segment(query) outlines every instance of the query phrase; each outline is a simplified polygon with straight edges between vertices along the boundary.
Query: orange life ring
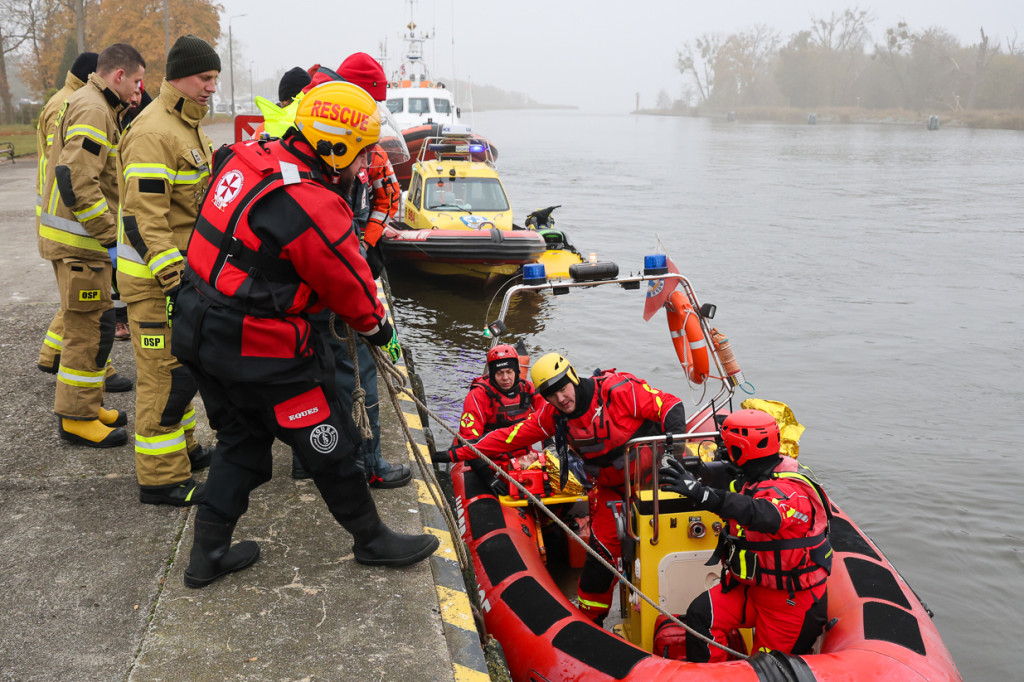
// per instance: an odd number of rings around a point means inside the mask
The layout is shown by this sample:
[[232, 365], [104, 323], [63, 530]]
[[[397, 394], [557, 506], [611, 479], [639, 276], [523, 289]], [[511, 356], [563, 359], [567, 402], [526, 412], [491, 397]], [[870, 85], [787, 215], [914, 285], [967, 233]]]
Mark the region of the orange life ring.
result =
[[668, 324], [674, 347], [682, 367], [687, 371], [690, 381], [696, 384], [702, 384], [709, 375], [709, 356], [707, 343], [704, 337], [699, 319], [682, 290], [671, 293], [666, 309]]

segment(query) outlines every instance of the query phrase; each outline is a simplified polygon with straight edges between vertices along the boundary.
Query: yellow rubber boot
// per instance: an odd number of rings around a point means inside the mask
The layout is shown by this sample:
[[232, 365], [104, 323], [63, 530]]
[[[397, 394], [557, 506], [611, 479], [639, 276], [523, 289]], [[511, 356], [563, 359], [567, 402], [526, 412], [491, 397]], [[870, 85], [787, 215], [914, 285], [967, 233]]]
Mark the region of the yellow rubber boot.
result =
[[58, 418], [58, 430], [61, 438], [75, 444], [80, 444], [92, 447], [103, 448], [119, 446], [127, 442], [127, 433], [122, 427], [112, 428], [104, 424], [98, 419], [87, 421]]
[[98, 418], [101, 423], [109, 427], [116, 427], [125, 426], [127, 423], [127, 414], [119, 410], [109, 410], [101, 406], [99, 412]]

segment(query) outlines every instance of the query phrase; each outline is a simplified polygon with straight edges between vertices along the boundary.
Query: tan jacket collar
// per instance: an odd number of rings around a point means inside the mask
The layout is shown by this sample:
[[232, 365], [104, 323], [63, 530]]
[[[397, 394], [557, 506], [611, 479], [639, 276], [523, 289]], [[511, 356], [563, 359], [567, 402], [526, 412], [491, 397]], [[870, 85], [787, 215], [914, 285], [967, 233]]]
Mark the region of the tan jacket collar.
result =
[[202, 105], [183, 94], [165, 79], [161, 82], [159, 98], [160, 103], [167, 108], [169, 112], [173, 112], [180, 116], [182, 120], [193, 127], [197, 127], [208, 112], [208, 106]]

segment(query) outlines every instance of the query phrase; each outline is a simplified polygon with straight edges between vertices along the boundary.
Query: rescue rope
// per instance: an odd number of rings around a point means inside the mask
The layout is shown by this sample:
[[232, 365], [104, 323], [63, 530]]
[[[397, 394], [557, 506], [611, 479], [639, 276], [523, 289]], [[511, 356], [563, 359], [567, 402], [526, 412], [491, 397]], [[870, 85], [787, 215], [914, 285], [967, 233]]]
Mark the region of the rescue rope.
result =
[[[496, 463], [481, 452], [455, 430], [442, 421], [441, 416], [436, 414], [404, 386], [405, 378], [392, 364], [384, 351], [374, 346], [370, 346], [378, 367], [386, 377], [399, 379], [393, 386], [390, 380], [385, 382], [402, 426], [411, 442], [412, 437], [398, 403], [397, 393], [403, 393], [458, 440], [462, 445], [468, 447], [509, 484], [515, 486], [525, 498], [541, 511], [575, 542], [615, 576], [619, 583], [671, 621], [699, 639], [741, 660], [746, 660], [748, 656], [716, 641], [697, 631], [674, 615], [669, 613], [636, 587], [626, 577], [588, 545], [570, 528], [519, 482], [514, 479]], [[431, 481], [430, 489], [436, 504], [446, 510], [445, 515], [461, 564], [465, 555], [468, 565], [468, 552], [459, 532], [457, 522], [448, 506], [447, 500], [440, 496], [443, 503], [439, 501], [434, 489], [441, 491], [431, 466], [427, 466], [419, 449], [414, 445], [413, 450], [421, 470]]]
[[[466, 571], [470, 565], [468, 552], [457, 531], [458, 524], [435, 476], [432, 464], [426, 461], [420, 448], [409, 428], [398, 398], [399, 392], [411, 395], [405, 387], [406, 378], [392, 363], [389, 356], [382, 350], [363, 339], [369, 348], [377, 366], [378, 375], [383, 377], [393, 407], [427, 488], [436, 506], [439, 510], [451, 534], [460, 569]], [[364, 439], [372, 438], [372, 431], [367, 435], [369, 419], [365, 406], [365, 390], [360, 387], [359, 370], [356, 349], [354, 331], [349, 327], [347, 340], [340, 337], [337, 333], [335, 325], [336, 316], [333, 312], [330, 317], [329, 328], [332, 335], [338, 342], [347, 341], [349, 353], [353, 361], [354, 367], [356, 389], [353, 393], [353, 418], [358, 425], [362, 419], [367, 426], [367, 430], [363, 430]], [[412, 394], [413, 401], [421, 404]], [[357, 411], [361, 411], [360, 416], [356, 416]], [[356, 398], [357, 390], [361, 394]]]
[[[386, 352], [364, 340], [367, 344], [377, 364], [378, 372], [384, 377], [390, 400], [427, 487], [436, 506], [440, 511], [448, 528], [461, 570], [467, 571], [471, 566], [467, 549], [458, 530], [458, 523], [435, 475], [432, 462], [428, 461], [409, 428], [399, 401], [399, 394], [404, 394], [422, 408], [427, 408], [406, 385], [406, 377], [392, 363]], [[438, 418], [427, 410], [434, 419]]]
[[[468, 552], [459, 530], [459, 525], [435, 475], [432, 461], [428, 463], [410, 430], [399, 401], [400, 393], [414, 402], [422, 413], [427, 415], [439, 424], [464, 446], [468, 447], [510, 485], [515, 486], [525, 498], [557, 525], [569, 538], [614, 575], [618, 582], [661, 614], [693, 636], [741, 660], [746, 660], [748, 656], [732, 649], [699, 632], [664, 609], [631, 583], [624, 575], [602, 557], [518, 481], [514, 479], [497, 464], [449, 426], [406, 386], [406, 377], [393, 363], [385, 351], [364, 339], [377, 365], [378, 374], [383, 377], [394, 410], [433, 501], [443, 517], [448, 528], [461, 570], [467, 571], [470, 567]], [[365, 408], [365, 392], [360, 385], [354, 333], [350, 327], [347, 341], [354, 368], [356, 389], [353, 393], [353, 418], [358, 425], [361, 419], [370, 422]], [[335, 328], [336, 315], [332, 312], [329, 323], [330, 330], [335, 340], [342, 341]], [[361, 416], [356, 418], [357, 404], [361, 410]], [[363, 393], [357, 401], [355, 391]], [[391, 300], [390, 291], [386, 289], [387, 299]]]
[[332, 337], [337, 341], [346, 343], [348, 354], [353, 364], [354, 370], [354, 388], [352, 392], [353, 403], [352, 408], [352, 418], [364, 441], [374, 438], [367, 409], [365, 402], [366, 392], [361, 386], [359, 364], [354, 330], [346, 324], [347, 332], [347, 337], [343, 339], [336, 330], [336, 314], [332, 312], [329, 318], [329, 327]]

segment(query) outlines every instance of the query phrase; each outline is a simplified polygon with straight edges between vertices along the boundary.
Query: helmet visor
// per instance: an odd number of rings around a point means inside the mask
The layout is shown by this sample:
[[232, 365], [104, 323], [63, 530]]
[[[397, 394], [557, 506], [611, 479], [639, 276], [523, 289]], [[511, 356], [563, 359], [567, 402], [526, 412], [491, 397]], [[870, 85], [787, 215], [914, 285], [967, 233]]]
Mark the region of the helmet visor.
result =
[[385, 102], [378, 102], [378, 110], [380, 117], [380, 138], [377, 144], [387, 155], [388, 160], [393, 166], [406, 162], [410, 159], [410, 153], [401, 131]]

